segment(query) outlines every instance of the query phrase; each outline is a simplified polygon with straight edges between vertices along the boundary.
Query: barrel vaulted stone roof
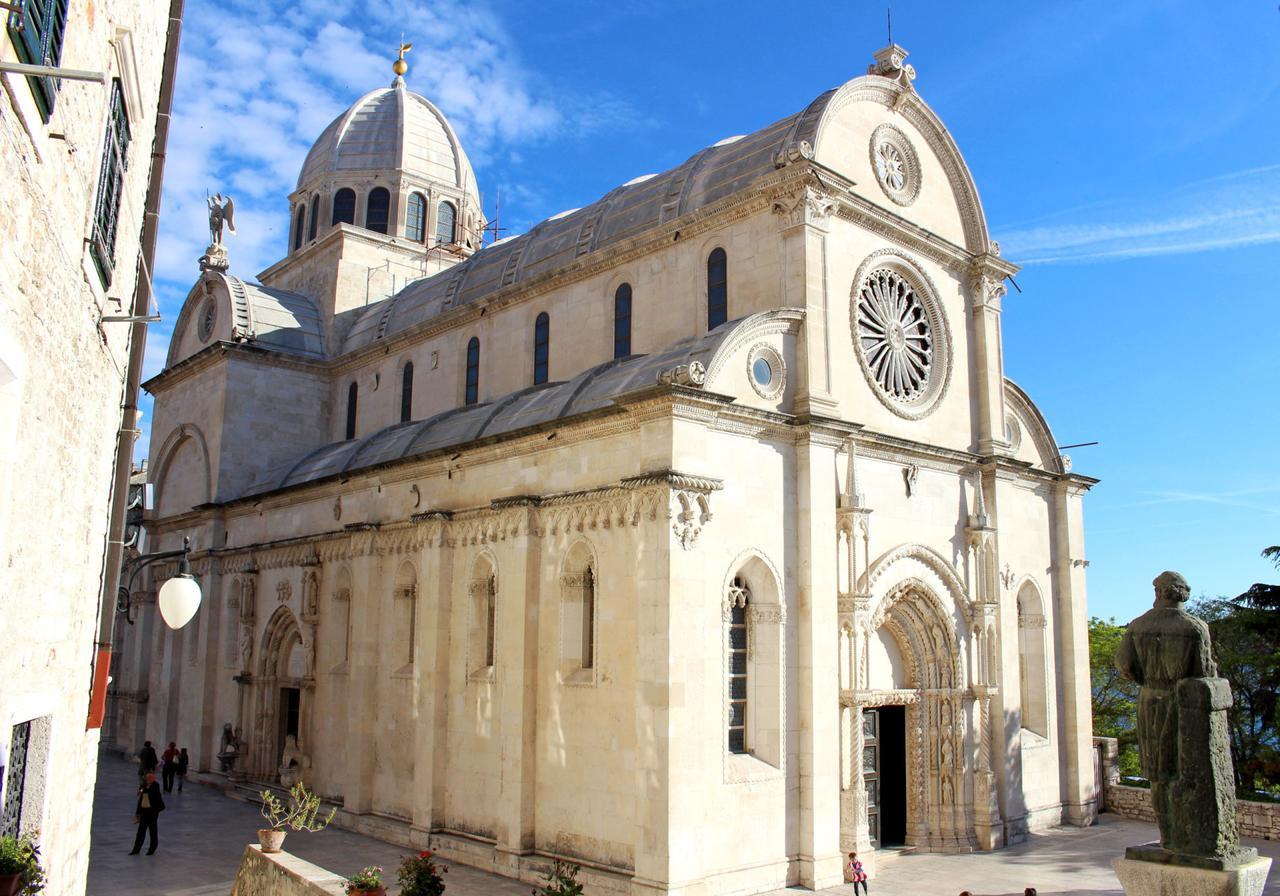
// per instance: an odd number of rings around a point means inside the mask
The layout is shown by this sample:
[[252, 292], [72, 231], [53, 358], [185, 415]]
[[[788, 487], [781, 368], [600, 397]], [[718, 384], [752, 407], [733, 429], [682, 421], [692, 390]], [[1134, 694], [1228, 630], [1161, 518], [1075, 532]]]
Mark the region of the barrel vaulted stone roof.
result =
[[486, 403], [453, 408], [426, 419], [391, 425], [364, 437], [325, 445], [294, 461], [264, 472], [240, 497], [250, 497], [434, 453], [493, 438], [513, 436], [559, 420], [605, 410], [616, 405], [621, 398], [651, 389], [663, 382], [701, 383], [701, 375], [684, 373], [700, 364], [703, 372], [716, 369], [716, 352], [733, 350], [736, 334], [784, 312], [764, 312], [723, 324], [707, 334], [678, 340], [661, 353], [613, 360], [586, 370], [569, 380], [519, 390]]
[[437, 316], [450, 309], [483, 300], [496, 290], [563, 267], [582, 255], [628, 239], [647, 230], [707, 206], [736, 193], [799, 154], [811, 154], [822, 113], [837, 90], [824, 92], [802, 111], [751, 134], [723, 140], [696, 153], [680, 166], [662, 173], [629, 181], [589, 206], [545, 220], [523, 235], [501, 240], [442, 273], [414, 282], [394, 296], [372, 305], [352, 324], [341, 350], [344, 355]]

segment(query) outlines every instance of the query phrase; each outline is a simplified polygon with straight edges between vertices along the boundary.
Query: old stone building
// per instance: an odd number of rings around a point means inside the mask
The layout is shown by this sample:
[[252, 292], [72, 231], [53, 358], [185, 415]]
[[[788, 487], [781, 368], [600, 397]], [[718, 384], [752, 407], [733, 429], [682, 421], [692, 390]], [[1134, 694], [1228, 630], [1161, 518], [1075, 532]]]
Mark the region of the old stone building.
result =
[[[126, 473], [133, 418], [121, 427], [131, 364], [140, 368], [145, 323], [128, 321], [138, 294], [146, 306], [150, 294], [138, 272], [145, 218], [155, 210], [148, 197], [158, 175], [152, 148], [162, 110], [159, 103], [171, 23], [169, 0], [101, 0], [90, 5], [53, 0], [15, 0], [5, 12], [0, 45], [0, 373], [0, 635], [0, 786], [4, 792], [0, 834], [39, 833], [50, 896], [84, 893], [89, 850], [89, 800], [95, 781], [98, 729], [110, 658], [100, 630], [114, 618], [114, 586], [106, 584], [119, 563], [108, 530], [114, 492], [113, 458], [123, 453]], [[91, 709], [91, 693], [99, 698], [96, 715]]]
[[1011, 265], [989, 238], [977, 191], [953, 138], [917, 93], [901, 47], [886, 47], [862, 75], [758, 132], [719, 141], [668, 172], [631, 179], [589, 206], [555, 215], [523, 234], [482, 247], [483, 218], [471, 165], [446, 119], [400, 79], [361, 98], [318, 137], [293, 192], [289, 254], [251, 280], [208, 258], [184, 304], [164, 371], [146, 385], [156, 398], [151, 458], [157, 498], [150, 529], [169, 547], [190, 535], [208, 602], [188, 632], [170, 635], [144, 616], [121, 687], [140, 698], [116, 706], [122, 743], [162, 733], [189, 743], [202, 770], [257, 782], [301, 777], [342, 808], [342, 822], [403, 842], [437, 841], [448, 852], [514, 876], [553, 856], [573, 857], [601, 892], [720, 894], [839, 883], [842, 850], [906, 845], [943, 852], [998, 848], [1048, 824], [1090, 824], [1096, 806], [1090, 730], [1081, 498], [1094, 481], [1070, 472], [1036, 406], [1002, 371], [1001, 306]]

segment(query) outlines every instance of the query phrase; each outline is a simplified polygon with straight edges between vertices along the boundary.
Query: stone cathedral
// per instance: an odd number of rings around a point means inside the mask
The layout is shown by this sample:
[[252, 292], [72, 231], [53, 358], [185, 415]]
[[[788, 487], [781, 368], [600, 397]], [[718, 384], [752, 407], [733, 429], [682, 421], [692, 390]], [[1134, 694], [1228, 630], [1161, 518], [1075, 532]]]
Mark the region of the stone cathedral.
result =
[[300, 778], [336, 805], [343, 824], [528, 880], [554, 856], [582, 863], [591, 893], [734, 895], [840, 883], [843, 853], [856, 848], [871, 868], [907, 850], [996, 850], [1050, 824], [1091, 824], [1097, 807], [1091, 740], [1082, 496], [1096, 481], [1071, 472], [1036, 404], [1002, 371], [1001, 314], [1006, 279], [1018, 270], [990, 239], [975, 184], [950, 133], [917, 92], [904, 49], [894, 44], [876, 53], [867, 74], [824, 93], [791, 117], [701, 149], [673, 170], [636, 177], [589, 204], [487, 245], [476, 176], [448, 120], [402, 78], [359, 99], [317, 137], [292, 192], [288, 255], [249, 280], [212, 247], [180, 312], [164, 370], [146, 385], [153, 396], [151, 548], [174, 548], [188, 535], [205, 600], [194, 622], [178, 633], [160, 625], [145, 591], [116, 673], [113, 730], [120, 746], [177, 739], [206, 778], [232, 787]]

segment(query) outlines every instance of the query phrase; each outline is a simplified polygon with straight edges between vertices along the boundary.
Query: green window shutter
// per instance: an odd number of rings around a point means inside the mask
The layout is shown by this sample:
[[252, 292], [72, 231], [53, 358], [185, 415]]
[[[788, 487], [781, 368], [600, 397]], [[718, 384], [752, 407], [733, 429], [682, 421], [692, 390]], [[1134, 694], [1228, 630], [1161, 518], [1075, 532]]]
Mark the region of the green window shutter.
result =
[[[9, 13], [8, 30], [21, 62], [34, 65], [56, 66], [60, 65], [68, 8], [68, 0], [16, 0], [17, 9]], [[29, 76], [27, 80], [45, 122], [50, 121], [60, 83], [56, 78]]]
[[112, 86], [110, 115], [107, 128], [95, 206], [91, 244], [91, 254], [105, 288], [110, 286], [114, 270], [114, 252], [119, 218], [122, 202], [123, 178], [127, 165], [127, 152], [131, 137], [130, 129], [120, 81], [115, 79]]

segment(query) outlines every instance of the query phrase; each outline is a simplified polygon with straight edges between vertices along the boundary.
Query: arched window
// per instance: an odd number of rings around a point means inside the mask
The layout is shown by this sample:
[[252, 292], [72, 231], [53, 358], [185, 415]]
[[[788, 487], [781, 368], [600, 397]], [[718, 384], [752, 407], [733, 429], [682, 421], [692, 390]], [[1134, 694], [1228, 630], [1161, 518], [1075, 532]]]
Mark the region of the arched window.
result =
[[438, 208], [438, 212], [436, 232], [436, 244], [453, 244], [457, 242], [456, 231], [456, 209], [452, 203], [442, 202]]
[[1020, 700], [1022, 715], [1022, 728], [1042, 737], [1048, 737], [1047, 669], [1045, 644], [1046, 626], [1040, 595], [1032, 582], [1026, 581], [1020, 589], [1017, 598]]
[[631, 324], [632, 290], [629, 284], [623, 283], [616, 290], [614, 300], [614, 358], [623, 358], [631, 355]]
[[414, 192], [409, 195], [406, 206], [405, 235], [407, 239], [418, 242], [423, 242], [425, 234], [426, 200], [421, 193]]
[[358, 391], [358, 387], [356, 381], [349, 384], [348, 392], [345, 437], [348, 440], [354, 439], [356, 434], [356, 422]]
[[708, 329], [714, 329], [728, 320], [727, 295], [727, 256], [723, 248], [717, 248], [710, 254], [707, 264], [707, 307]]
[[390, 201], [390, 195], [387, 189], [382, 187], [377, 187], [372, 190], [368, 196], [366, 214], [366, 221], [365, 226], [367, 230], [385, 234], [388, 228]]
[[400, 422], [409, 422], [412, 418], [412, 399], [414, 366], [411, 361], [405, 363], [402, 374], [402, 382], [400, 412]]
[[356, 196], [354, 190], [347, 188], [342, 188], [335, 193], [333, 204], [332, 224], [336, 225], [340, 223], [355, 224]]
[[466, 354], [465, 383], [465, 404], [472, 405], [478, 403], [478, 392], [480, 349], [480, 343], [478, 337], [472, 337], [468, 342]]
[[750, 592], [745, 579], [734, 577], [727, 598], [729, 613], [727, 633], [728, 643], [727, 689], [728, 693], [727, 746], [731, 753], [749, 753], [746, 736], [748, 705], [748, 625], [747, 608], [750, 601]]
[[533, 381], [535, 385], [547, 382], [549, 361], [549, 316], [545, 311], [537, 316], [535, 323], [534, 352], [534, 374]]
[[294, 251], [298, 251], [303, 244], [305, 232], [305, 212], [306, 214], [305, 203], [298, 207], [296, 218], [294, 240]]
[[308, 240], [314, 240], [317, 236], [320, 205], [319, 196], [315, 194], [312, 198], [310, 205], [310, 218], [308, 230]]

